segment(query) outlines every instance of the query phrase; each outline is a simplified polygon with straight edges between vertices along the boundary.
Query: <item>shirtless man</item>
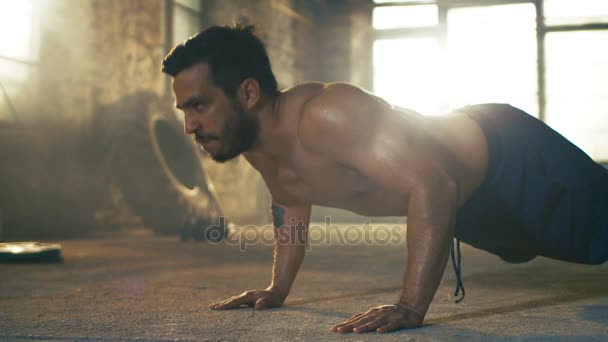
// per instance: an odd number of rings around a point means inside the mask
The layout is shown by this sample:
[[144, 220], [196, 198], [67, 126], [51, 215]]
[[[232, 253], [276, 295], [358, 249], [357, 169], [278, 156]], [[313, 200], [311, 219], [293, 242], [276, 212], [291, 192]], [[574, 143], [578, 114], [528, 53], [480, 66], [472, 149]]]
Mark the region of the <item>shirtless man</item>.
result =
[[[376, 331], [380, 333], [421, 326], [444, 271], [454, 237], [513, 262], [523, 262], [540, 255], [581, 263], [603, 263], [608, 257], [608, 173], [577, 148], [540, 121], [508, 105], [491, 104], [466, 107], [446, 117], [426, 117], [413, 112], [397, 110], [385, 101], [357, 87], [346, 84], [305, 83], [285, 91], [279, 91], [264, 47], [251, 27], [211, 27], [174, 48], [163, 61], [163, 72], [172, 76], [177, 107], [185, 113], [185, 133], [193, 136], [215, 161], [224, 162], [242, 154], [262, 176], [271, 194], [276, 237], [272, 280], [267, 288], [248, 291], [210, 306], [214, 310], [251, 306], [257, 309], [281, 306], [288, 294], [305, 255], [305, 241], [289, 238], [307, 232], [312, 204], [342, 208], [367, 216], [407, 216], [407, 258], [402, 291], [396, 304], [379, 306], [354, 316], [331, 329], [340, 333]], [[284, 222], [303, 222], [294, 226]]]

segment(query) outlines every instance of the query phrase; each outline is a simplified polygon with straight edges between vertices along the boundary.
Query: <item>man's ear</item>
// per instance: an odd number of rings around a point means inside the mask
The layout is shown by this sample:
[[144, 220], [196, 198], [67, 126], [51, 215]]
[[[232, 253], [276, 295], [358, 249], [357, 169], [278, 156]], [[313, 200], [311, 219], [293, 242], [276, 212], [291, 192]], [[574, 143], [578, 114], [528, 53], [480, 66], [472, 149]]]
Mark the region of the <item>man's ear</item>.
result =
[[261, 91], [259, 83], [256, 79], [250, 78], [246, 78], [241, 84], [239, 91], [238, 98], [239, 96], [239, 101], [243, 104], [246, 109], [250, 109], [256, 106], [260, 99], [261, 95]]

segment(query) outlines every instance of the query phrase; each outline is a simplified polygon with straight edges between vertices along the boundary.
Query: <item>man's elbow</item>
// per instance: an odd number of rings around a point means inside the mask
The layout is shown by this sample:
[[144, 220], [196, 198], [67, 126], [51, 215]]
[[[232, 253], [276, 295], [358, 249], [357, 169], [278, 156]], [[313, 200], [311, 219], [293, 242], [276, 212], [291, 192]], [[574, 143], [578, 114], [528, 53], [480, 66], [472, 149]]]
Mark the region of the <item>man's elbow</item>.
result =
[[438, 205], [442, 203], [448, 204], [450, 206], [456, 206], [459, 201], [459, 185], [455, 178], [445, 173], [438, 172], [434, 174], [428, 174], [414, 187], [412, 197], [418, 198], [424, 202], [434, 203], [434, 205]]

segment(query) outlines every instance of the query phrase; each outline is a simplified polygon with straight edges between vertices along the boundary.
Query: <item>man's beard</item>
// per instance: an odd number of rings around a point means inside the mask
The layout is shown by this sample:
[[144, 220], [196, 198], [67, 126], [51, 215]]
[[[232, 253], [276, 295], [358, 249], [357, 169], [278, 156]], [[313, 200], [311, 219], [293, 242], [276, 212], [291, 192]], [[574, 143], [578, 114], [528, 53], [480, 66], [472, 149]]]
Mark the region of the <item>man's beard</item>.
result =
[[215, 154], [211, 154], [212, 159], [217, 162], [223, 163], [236, 157], [253, 146], [257, 139], [259, 130], [259, 125], [257, 120], [249, 115], [241, 108], [240, 104], [235, 101], [233, 103], [234, 115], [232, 119], [226, 123], [222, 130], [220, 139], [221, 146], [219, 151]]

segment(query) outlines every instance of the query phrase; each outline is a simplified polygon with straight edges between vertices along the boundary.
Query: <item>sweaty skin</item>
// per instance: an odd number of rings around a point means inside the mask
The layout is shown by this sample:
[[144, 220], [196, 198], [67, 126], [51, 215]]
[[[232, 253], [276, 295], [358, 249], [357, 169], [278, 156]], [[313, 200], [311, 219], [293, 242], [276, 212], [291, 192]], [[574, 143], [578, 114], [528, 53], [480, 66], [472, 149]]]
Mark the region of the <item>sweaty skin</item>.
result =
[[[312, 204], [341, 208], [366, 216], [407, 216], [407, 258], [402, 291], [396, 303], [376, 307], [358, 314], [331, 329], [337, 332], [384, 332], [420, 326], [436, 291], [446, 265], [453, 236], [456, 211], [484, 180], [488, 161], [486, 140], [479, 126], [464, 114], [456, 113], [442, 117], [427, 117], [411, 112], [398, 111], [385, 101], [357, 87], [347, 84], [304, 83], [271, 97], [261, 92], [257, 80], [245, 79], [237, 91], [235, 101], [242, 112], [258, 120], [259, 128], [257, 141], [242, 154], [262, 176], [272, 196], [276, 238], [272, 280], [266, 289], [252, 290], [211, 305], [211, 309], [225, 309], [248, 306], [258, 309], [280, 306], [287, 296], [298, 271], [305, 253], [306, 235]], [[207, 63], [198, 63], [175, 76], [173, 86], [178, 107], [185, 111], [185, 133], [218, 138], [211, 141], [203, 141], [203, 148], [212, 155], [222, 152], [230, 141], [221, 136], [223, 127], [235, 120], [236, 110], [227, 95], [210, 80]], [[198, 98], [204, 99], [204, 105], [191, 100]], [[296, 226], [288, 222], [302, 222]]]

